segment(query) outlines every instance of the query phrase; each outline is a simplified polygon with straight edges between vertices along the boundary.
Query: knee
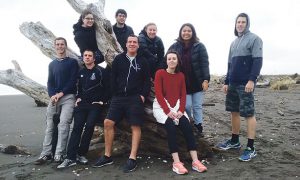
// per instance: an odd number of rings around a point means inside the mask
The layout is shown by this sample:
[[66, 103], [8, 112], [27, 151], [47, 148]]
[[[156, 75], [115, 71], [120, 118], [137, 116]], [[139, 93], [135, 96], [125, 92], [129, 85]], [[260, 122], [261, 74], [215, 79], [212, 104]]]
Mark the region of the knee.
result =
[[114, 126], [114, 122], [112, 120], [106, 119], [104, 121], [104, 129], [112, 129]]

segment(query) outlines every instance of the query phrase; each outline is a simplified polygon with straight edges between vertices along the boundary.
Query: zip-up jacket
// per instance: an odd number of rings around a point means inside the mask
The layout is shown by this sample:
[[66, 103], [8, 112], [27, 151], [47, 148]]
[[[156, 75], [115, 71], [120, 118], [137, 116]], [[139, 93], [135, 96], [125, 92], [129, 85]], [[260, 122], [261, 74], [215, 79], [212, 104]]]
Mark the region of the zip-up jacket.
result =
[[121, 96], [140, 95], [144, 96], [146, 98], [148, 95], [150, 91], [151, 85], [149, 69], [145, 58], [141, 56], [138, 56], [131, 61], [130, 61], [128, 56], [127, 58], [126, 52], [124, 52], [116, 56], [112, 64], [111, 86], [112, 90], [114, 96]]
[[230, 84], [239, 85], [246, 85], [249, 80], [256, 82], [258, 76], [259, 76], [262, 65], [263, 57], [263, 43], [260, 37], [249, 31], [250, 22], [247, 16], [247, 25], [244, 33], [239, 36], [235, 29], [235, 35], [238, 37], [231, 43], [230, 50], [228, 60], [228, 68], [226, 77], [225, 82], [226, 85]]
[[121, 46], [123, 50], [123, 51], [127, 51], [126, 45], [127, 39], [130, 36], [128, 35], [134, 34], [134, 33], [133, 29], [129, 26], [125, 24], [123, 28], [118, 28], [116, 23], [114, 26], [113, 24], [113, 30], [116, 36], [117, 40]]
[[93, 102], [97, 102], [101, 101], [105, 103], [110, 99], [109, 80], [109, 75], [106, 69], [103, 68], [97, 65], [90, 69], [84, 68], [79, 71], [78, 78], [79, 82], [78, 83], [78, 89], [77, 98], [81, 98], [81, 100], [80, 104], [90, 104]]

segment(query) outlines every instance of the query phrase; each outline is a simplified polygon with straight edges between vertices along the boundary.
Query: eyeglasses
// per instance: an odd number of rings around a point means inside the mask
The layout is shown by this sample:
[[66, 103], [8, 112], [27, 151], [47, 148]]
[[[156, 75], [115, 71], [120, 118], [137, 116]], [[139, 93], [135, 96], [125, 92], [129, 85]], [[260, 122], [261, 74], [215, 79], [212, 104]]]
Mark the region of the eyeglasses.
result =
[[84, 18], [84, 19], [93, 21], [95, 19], [93, 18]]

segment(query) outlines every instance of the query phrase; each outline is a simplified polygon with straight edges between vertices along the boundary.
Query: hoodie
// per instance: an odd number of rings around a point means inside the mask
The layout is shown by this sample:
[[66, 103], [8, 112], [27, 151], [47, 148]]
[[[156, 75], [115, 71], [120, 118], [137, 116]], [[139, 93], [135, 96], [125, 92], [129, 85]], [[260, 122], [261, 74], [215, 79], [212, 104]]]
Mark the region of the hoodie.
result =
[[240, 36], [235, 28], [234, 33], [237, 38], [231, 43], [228, 61], [227, 76], [226, 74], [225, 85], [231, 84], [236, 85], [246, 85], [249, 80], [256, 82], [258, 76], [260, 72], [262, 66], [263, 56], [263, 43], [260, 37], [253, 33], [249, 31], [250, 24], [250, 20], [247, 14], [242, 13], [237, 16], [235, 23], [235, 27], [238, 17], [246, 17], [247, 23], [246, 27], [243, 33]]

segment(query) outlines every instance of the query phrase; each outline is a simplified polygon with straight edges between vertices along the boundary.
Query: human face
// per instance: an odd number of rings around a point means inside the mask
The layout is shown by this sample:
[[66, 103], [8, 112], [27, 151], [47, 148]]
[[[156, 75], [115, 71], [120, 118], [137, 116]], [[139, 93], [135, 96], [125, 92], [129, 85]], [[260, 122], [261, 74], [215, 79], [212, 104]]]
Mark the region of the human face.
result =
[[84, 63], [86, 66], [90, 66], [94, 64], [94, 60], [95, 61], [93, 52], [89, 51], [85, 51], [83, 55], [83, 59]]
[[178, 64], [178, 58], [176, 54], [174, 53], [171, 53], [167, 54], [167, 63], [168, 69], [173, 71], [174, 72]]
[[146, 29], [147, 36], [151, 39], [154, 39], [156, 36], [157, 31], [157, 27], [154, 25], [149, 25]]
[[60, 56], [65, 56], [66, 52], [66, 48], [67, 48], [64, 40], [56, 40], [55, 43], [55, 47], [56, 53]]
[[187, 41], [191, 40], [192, 36], [192, 29], [188, 26], [184, 26], [181, 31], [181, 36], [184, 41]]
[[81, 20], [83, 21], [83, 25], [81, 26], [86, 27], [92, 27], [94, 23], [94, 18], [92, 14], [88, 14]]
[[237, 34], [242, 34], [245, 30], [247, 25], [247, 21], [246, 17], [238, 17], [238, 18], [236, 22], [236, 31], [239, 33]]
[[139, 48], [138, 39], [137, 37], [131, 37], [129, 36], [127, 40], [126, 46], [127, 48], [127, 53], [130, 55], [136, 55], [138, 48]]
[[123, 14], [119, 13], [116, 17], [116, 20], [117, 24], [122, 25], [124, 25], [126, 20], [126, 18], [125, 14]]

